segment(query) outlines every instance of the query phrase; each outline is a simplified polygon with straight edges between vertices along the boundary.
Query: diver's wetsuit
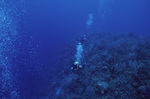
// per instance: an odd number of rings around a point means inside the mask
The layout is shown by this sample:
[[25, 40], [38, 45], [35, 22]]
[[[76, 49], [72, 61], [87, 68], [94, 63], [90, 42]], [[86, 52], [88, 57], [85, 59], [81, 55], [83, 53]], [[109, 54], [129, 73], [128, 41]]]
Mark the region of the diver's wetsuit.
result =
[[73, 71], [78, 70], [78, 65], [72, 65], [73, 69]]

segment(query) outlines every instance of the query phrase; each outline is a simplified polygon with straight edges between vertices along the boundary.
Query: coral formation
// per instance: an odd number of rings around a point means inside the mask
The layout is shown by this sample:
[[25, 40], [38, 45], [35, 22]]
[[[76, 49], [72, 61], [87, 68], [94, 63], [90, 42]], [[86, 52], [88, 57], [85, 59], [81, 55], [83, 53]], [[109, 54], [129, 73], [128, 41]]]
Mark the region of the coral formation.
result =
[[[62, 60], [62, 63], [58, 63], [63, 65], [60, 69], [59, 73], [57, 77], [57, 82], [53, 85], [51, 86], [60, 86], [55, 88], [55, 96], [59, 99], [101, 99], [105, 98], [116, 99], [133, 98], [131, 99], [140, 98], [145, 98], [150, 97], [149, 93], [150, 91], [150, 84], [149, 86], [150, 80], [150, 40], [132, 33], [115, 33], [117, 34], [110, 33], [104, 32], [106, 33], [91, 34], [87, 35], [87, 41], [86, 41], [82, 44], [84, 50], [82, 63], [86, 63], [92, 65], [89, 67], [85, 67], [84, 69], [80, 70], [75, 74], [69, 70], [71, 65], [74, 60], [71, 56], [76, 52], [72, 49], [76, 48], [73, 46], [69, 48], [66, 54], [66, 56], [63, 56], [61, 62]], [[69, 59], [63, 58], [63, 57], [67, 57]]]

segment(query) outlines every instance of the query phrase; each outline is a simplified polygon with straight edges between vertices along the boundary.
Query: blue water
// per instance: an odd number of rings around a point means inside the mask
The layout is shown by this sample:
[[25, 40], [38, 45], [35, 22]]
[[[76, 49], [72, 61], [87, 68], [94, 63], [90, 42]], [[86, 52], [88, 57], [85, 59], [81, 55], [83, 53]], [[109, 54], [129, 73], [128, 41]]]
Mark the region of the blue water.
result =
[[[17, 99], [29, 99], [29, 97], [33, 99], [39, 99], [34, 97], [40, 97], [41, 95], [46, 96], [50, 90], [46, 87], [51, 81], [51, 79], [58, 73], [54, 71], [59, 67], [59, 58], [63, 56], [66, 52], [62, 50], [69, 45], [78, 37], [82, 34], [90, 34], [100, 32], [105, 32], [118, 33], [131, 32], [137, 34], [141, 36], [146, 36], [150, 34], [150, 0], [0, 0], [0, 58], [0, 94], [0, 98]], [[88, 24], [87, 23], [89, 20], [92, 22]], [[90, 19], [90, 13], [93, 18]], [[61, 63], [60, 66], [64, 66]]]

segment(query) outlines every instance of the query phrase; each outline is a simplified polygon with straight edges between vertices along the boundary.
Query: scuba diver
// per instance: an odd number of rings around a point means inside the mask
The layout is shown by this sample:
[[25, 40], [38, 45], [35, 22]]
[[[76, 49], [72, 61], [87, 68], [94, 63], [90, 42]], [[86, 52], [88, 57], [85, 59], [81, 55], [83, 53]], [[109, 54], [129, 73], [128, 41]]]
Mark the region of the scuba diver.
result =
[[86, 35], [82, 35], [79, 37], [79, 41], [82, 43], [86, 42], [87, 40]]
[[86, 41], [87, 41], [86, 36], [85, 35], [81, 35], [79, 39], [80, 42], [77, 44], [76, 48], [76, 52], [75, 56], [76, 60], [72, 66], [71, 65], [71, 70], [74, 72], [79, 70], [83, 68], [85, 67], [83, 66], [90, 66], [86, 64], [87, 63], [81, 64], [81, 62], [83, 51], [83, 47], [81, 43], [82, 41], [82, 43]]
[[86, 65], [86, 67], [90, 67], [91, 66], [85, 63], [83, 64], [78, 63], [80, 62], [75, 61], [73, 65], [72, 64], [71, 69], [73, 72], [83, 69]]
[[78, 71], [78, 70], [83, 68], [84, 67], [80, 64], [78, 63], [80, 62], [75, 61], [71, 68], [72, 71]]

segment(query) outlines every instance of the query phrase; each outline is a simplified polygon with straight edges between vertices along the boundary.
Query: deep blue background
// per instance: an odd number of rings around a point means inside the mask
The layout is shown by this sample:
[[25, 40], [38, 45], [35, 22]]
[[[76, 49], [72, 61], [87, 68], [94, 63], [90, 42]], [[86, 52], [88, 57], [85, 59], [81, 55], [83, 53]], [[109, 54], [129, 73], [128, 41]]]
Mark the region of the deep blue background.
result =
[[[51, 73], [47, 70], [54, 70], [54, 64], [59, 62], [58, 57], [66, 53], [60, 51], [64, 49], [67, 44], [81, 34], [86, 34], [90, 32], [96, 32], [100, 31], [101, 32], [106, 31], [114, 33], [117, 32], [131, 32], [143, 35], [149, 34], [150, 30], [149, 26], [150, 26], [150, 0], [34, 0], [25, 2], [24, 7], [26, 12], [23, 17], [21, 17], [22, 21], [19, 23], [20, 27], [23, 32], [22, 35], [27, 35], [28, 38], [32, 37], [34, 39], [33, 44], [36, 42], [35, 46], [39, 46], [36, 48], [38, 58], [40, 58], [42, 66], [42, 70], [39, 75], [41, 75], [36, 77], [37, 73], [30, 78], [25, 74], [24, 78], [28, 79], [28, 86], [32, 89], [27, 89], [35, 91], [37, 86], [41, 85], [40, 89], [44, 87], [46, 73]], [[93, 23], [88, 29], [86, 23], [89, 18], [89, 13], [93, 13]], [[36, 85], [35, 82], [39, 82]], [[35, 64], [30, 64], [31, 66]], [[62, 66], [62, 64], [59, 65]]]
[[[118, 1], [120, 0], [94, 0], [96, 1], [88, 0], [74, 0], [76, 1], [68, 0], [46, 0], [42, 1], [38, 0], [39, 1], [31, 1], [27, 4], [26, 9], [27, 12], [25, 16], [24, 16], [26, 24], [22, 24], [24, 31], [30, 32], [29, 34], [35, 36], [33, 37], [38, 38], [42, 40], [45, 40], [49, 46], [49, 47], [56, 49], [59, 45], [59, 47], [63, 47], [63, 43], [68, 41], [78, 34], [85, 33], [89, 31], [93, 31], [97, 30], [101, 31], [120, 32], [133, 32], [143, 34], [148, 34], [150, 31], [149, 27], [150, 25], [150, 6], [149, 8], [150, 1], [148, 0], [141, 1], [141, 0], [132, 1], [126, 0]], [[94, 17], [92, 26], [88, 29], [86, 27], [86, 22], [88, 19], [88, 14], [91, 14], [89, 13], [93, 13], [93, 17]]]
[[[7, 6], [3, 8], [11, 7], [8, 9], [13, 9], [14, 13], [10, 13], [10, 16], [14, 17], [17, 22], [16, 22], [18, 30], [18, 34], [20, 37], [18, 42], [17, 40], [15, 46], [17, 50], [16, 56], [14, 61], [17, 65], [19, 69], [18, 74], [16, 74], [21, 87], [19, 88], [25, 92], [20, 92], [25, 95], [28, 93], [32, 94], [36, 94], [36, 90], [43, 88], [45, 84], [47, 75], [51, 73], [50, 70], [55, 69], [54, 64], [59, 62], [58, 58], [63, 55], [62, 50], [73, 40], [78, 37], [82, 34], [87, 34], [93, 32], [93, 33], [106, 31], [114, 33], [117, 32], [131, 32], [136, 33], [142, 35], [148, 35], [150, 32], [150, 0], [5, 0]], [[93, 13], [93, 23], [88, 29], [86, 23], [89, 18], [89, 13]]]
[[[26, 24], [23, 23], [21, 26], [24, 26], [22, 31], [26, 31], [37, 40], [37, 42], [41, 44], [42, 45], [38, 45], [45, 51], [43, 51], [47, 56], [48, 54], [48, 61], [52, 60], [56, 57], [62, 54], [60, 52], [58, 55], [58, 51], [63, 48], [65, 43], [70, 42], [72, 39], [80, 34], [85, 34], [89, 32], [99, 31], [120, 32], [132, 32], [144, 35], [145, 34], [149, 34], [150, 32], [149, 25], [150, 27], [150, 6], [149, 8], [150, 1], [148, 0], [142, 0], [144, 1], [138, 0], [134, 1], [126, 0], [121, 0], [123, 1], [117, 0], [73, 0], [45, 0], [43, 1], [38, 0], [34, 1], [29, 1], [26, 6], [26, 14], [24, 17], [24, 21]], [[88, 14], [91, 14], [89, 13], [93, 13], [93, 23], [90, 28], [87, 29], [86, 22], [88, 19]], [[49, 59], [50, 57], [53, 59]], [[43, 53], [41, 54], [44, 55]]]

